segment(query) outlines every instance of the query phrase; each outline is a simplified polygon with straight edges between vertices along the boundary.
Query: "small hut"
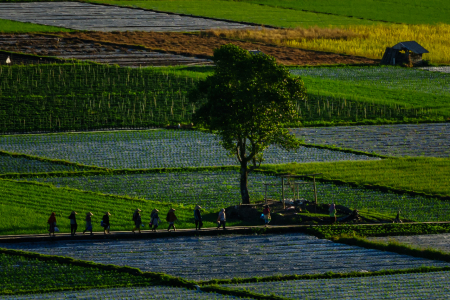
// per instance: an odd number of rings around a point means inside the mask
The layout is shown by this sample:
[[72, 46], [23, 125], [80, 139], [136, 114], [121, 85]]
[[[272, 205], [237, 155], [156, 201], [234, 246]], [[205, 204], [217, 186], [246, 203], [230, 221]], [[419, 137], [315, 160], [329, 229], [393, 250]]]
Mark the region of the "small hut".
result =
[[387, 47], [382, 59], [381, 64], [386, 65], [399, 65], [403, 64], [415, 66], [422, 65], [423, 61], [421, 56], [425, 53], [429, 53], [430, 52], [414, 41], [409, 41], [407, 42], [401, 42], [392, 47]]

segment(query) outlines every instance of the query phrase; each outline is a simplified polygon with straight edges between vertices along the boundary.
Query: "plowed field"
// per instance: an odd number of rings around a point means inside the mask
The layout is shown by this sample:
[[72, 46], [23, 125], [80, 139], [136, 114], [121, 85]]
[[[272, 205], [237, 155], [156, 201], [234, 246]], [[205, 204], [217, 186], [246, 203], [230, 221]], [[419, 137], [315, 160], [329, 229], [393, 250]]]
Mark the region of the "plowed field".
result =
[[267, 54], [275, 57], [279, 63], [287, 65], [310, 65], [333, 64], [374, 64], [379, 61], [376, 60], [360, 57], [313, 51], [247, 42], [230, 40], [217, 37], [203, 36], [196, 34], [192, 34], [169, 32], [165, 33], [151, 32], [78, 32], [76, 33], [60, 33], [66, 37], [76, 37], [82, 39], [88, 39], [98, 41], [102, 41], [132, 45], [142, 45], [154, 50], [158, 49], [177, 54], [188, 54], [191, 56], [213, 56], [213, 50], [227, 43], [232, 43], [249, 50], [258, 49]]

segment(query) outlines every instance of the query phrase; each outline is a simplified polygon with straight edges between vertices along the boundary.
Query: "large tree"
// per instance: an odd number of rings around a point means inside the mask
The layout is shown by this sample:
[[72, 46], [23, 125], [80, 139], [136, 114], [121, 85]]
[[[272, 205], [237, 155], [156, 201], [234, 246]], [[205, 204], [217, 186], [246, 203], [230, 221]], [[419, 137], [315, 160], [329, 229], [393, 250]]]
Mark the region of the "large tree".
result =
[[303, 82], [300, 78], [292, 77], [289, 72], [284, 66], [277, 64], [274, 58], [262, 53], [254, 54], [230, 43], [215, 50], [213, 59], [215, 64], [214, 74], [199, 82], [189, 94], [189, 98], [198, 108], [193, 117], [194, 123], [203, 127], [217, 134], [223, 147], [232, 155], [236, 157], [240, 164], [240, 189], [243, 203], [249, 205], [250, 201], [247, 184], [249, 173], [260, 165], [263, 160], [263, 152], [271, 145], [276, 145], [284, 149], [289, 150], [298, 148], [300, 142], [284, 128], [283, 124], [298, 121], [298, 115], [294, 101], [306, 98], [306, 93]]

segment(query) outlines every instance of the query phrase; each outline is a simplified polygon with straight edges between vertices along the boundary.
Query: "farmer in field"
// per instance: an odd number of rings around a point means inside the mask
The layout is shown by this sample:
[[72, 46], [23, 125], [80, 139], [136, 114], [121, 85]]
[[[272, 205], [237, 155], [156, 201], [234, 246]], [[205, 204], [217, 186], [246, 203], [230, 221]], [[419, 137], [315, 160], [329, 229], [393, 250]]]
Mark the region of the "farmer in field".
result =
[[226, 223], [226, 217], [225, 210], [224, 208], [219, 212], [217, 221], [218, 225], [217, 229], [221, 228], [219, 227], [222, 226], [224, 231], [225, 230], [227, 229], [225, 227]]
[[263, 210], [263, 214], [265, 223], [265, 227], [267, 227], [271, 219], [270, 213], [270, 209], [268, 205], [265, 205]]
[[142, 211], [138, 208], [137, 208], [134, 213], [133, 216], [132, 220], [133, 220], [135, 224], [135, 228], [131, 231], [134, 233], [137, 228], [140, 234], [141, 232], [140, 227], [142, 223], [141, 221], [141, 217], [140, 212]]
[[337, 220], [336, 216], [337, 212], [336, 207], [334, 203], [334, 202], [330, 205], [329, 209], [330, 217], [330, 223], [332, 224], [336, 222]]
[[[160, 219], [158, 214], [159, 210], [158, 209], [154, 209], [151, 214], [150, 221], [149, 225], [152, 230], [156, 232], [156, 230], [160, 222]], [[153, 225], [153, 229], [152, 227]]]
[[50, 236], [53, 232], [53, 236], [55, 236], [56, 219], [56, 217], [55, 212], [52, 212], [50, 217], [49, 218], [47, 223], [49, 224], [49, 234]]
[[92, 222], [91, 217], [94, 215], [90, 212], [89, 211], [86, 215], [85, 222], [86, 220], [85, 230], [83, 232], [84, 235], [86, 231], [90, 231], [90, 234], [93, 235], [92, 228], [93, 230], [92, 226]]
[[68, 218], [70, 219], [71, 230], [71, 234], [73, 237], [76, 233], [77, 227], [76, 217], [77, 213], [74, 211], [72, 211]]
[[175, 209], [171, 208], [168, 213], [166, 217], [166, 221], [169, 222], [168, 232], [169, 231], [172, 226], [175, 232], [176, 230], [174, 223], [177, 219], [174, 212], [175, 212]]
[[102, 219], [102, 223], [104, 228], [104, 234], [110, 233], [110, 225], [109, 216], [112, 215], [108, 212], [105, 212], [105, 214]]
[[[194, 210], [194, 215], [196, 231], [197, 230], [200, 230], [203, 225], [200, 209], [201, 209], [201, 206], [197, 205]], [[197, 228], [198, 226], [198, 229]]]

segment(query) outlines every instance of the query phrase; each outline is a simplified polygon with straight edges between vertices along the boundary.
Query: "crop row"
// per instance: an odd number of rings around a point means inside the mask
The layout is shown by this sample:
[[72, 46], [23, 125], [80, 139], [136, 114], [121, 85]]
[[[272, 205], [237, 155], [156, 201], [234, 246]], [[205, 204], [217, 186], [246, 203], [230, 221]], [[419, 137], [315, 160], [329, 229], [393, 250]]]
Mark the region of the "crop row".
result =
[[301, 139], [304, 139], [306, 143], [332, 145], [344, 148], [348, 148], [368, 152], [373, 152], [384, 155], [393, 156], [420, 156], [443, 157], [450, 157], [450, 123], [437, 123], [434, 124], [383, 125], [373, 126], [349, 126], [318, 128], [291, 129], [291, 132]]
[[134, 276], [126, 273], [107, 271], [96, 268], [91, 268], [62, 264], [55, 262], [47, 262], [16, 256], [4, 254], [0, 254], [0, 287], [1, 285], [0, 294], [6, 294], [16, 292], [20, 290], [25, 291], [30, 291], [52, 289], [74, 288], [78, 287], [113, 286], [127, 286], [139, 284], [151, 284], [151, 279]]
[[[144, 174], [80, 176], [74, 177], [53, 177], [31, 178], [23, 179], [48, 183], [58, 187], [69, 187], [77, 189], [116, 195], [123, 195], [167, 203], [174, 203], [186, 205], [194, 205], [199, 204], [209, 209], [216, 209], [233, 205], [240, 203], [239, 182], [239, 171], [202, 171], [200, 172], [152, 173]], [[369, 213], [384, 213], [394, 218], [398, 210], [401, 210], [401, 218], [418, 221], [425, 221], [450, 220], [450, 203], [433, 198], [386, 192], [370, 189], [353, 187], [346, 185], [338, 185], [330, 183], [317, 183], [318, 203], [334, 203]], [[251, 173], [249, 177], [249, 193], [252, 201], [260, 201], [264, 199], [265, 193], [264, 183], [280, 184], [279, 178], [258, 173]], [[289, 199], [295, 199], [299, 198], [314, 201], [314, 195], [312, 184], [300, 184], [297, 190], [294, 185], [286, 186], [285, 197]], [[268, 186], [267, 197], [276, 200], [281, 199], [281, 186]]]
[[93, 243], [56, 241], [50, 248], [48, 243], [27, 243], [5, 244], [5, 248], [18, 249], [45, 254], [65, 256], [107, 264], [136, 267], [144, 271], [161, 272], [171, 275], [193, 280], [221, 279], [239, 277], [245, 278], [267, 276], [278, 274], [318, 274], [330, 271], [335, 272], [347, 272], [363, 270], [372, 271], [386, 269], [403, 269], [422, 266], [447, 266], [447, 263], [357, 247], [332, 242], [301, 234], [282, 234], [280, 235], [271, 235], [195, 237], [182, 237], [166, 239], [136, 240], [132, 241], [124, 240]]
[[[146, 131], [126, 131], [102, 133], [75, 134], [26, 135], [0, 136], [0, 149], [12, 152], [30, 154], [43, 157], [62, 159], [87, 165], [94, 165], [114, 169], [128, 168], [133, 169], [168, 167], [209, 166], [237, 165], [237, 161], [235, 157], [230, 157], [220, 144], [215, 135], [194, 131], [168, 130], [150, 130]], [[272, 146], [264, 152], [265, 163], [310, 162], [345, 160], [361, 160], [378, 159], [371, 157], [322, 149], [301, 147], [297, 150], [288, 152], [275, 146]]]
[[60, 65], [13, 66], [0, 66], [0, 75], [2, 79], [0, 86], [0, 132], [56, 131], [61, 130], [80, 130], [102, 128], [131, 127], [136, 128], [190, 121], [191, 115], [195, 111], [195, 107], [187, 103], [185, 94], [195, 83], [196, 79], [161, 72], [151, 68], [139, 69], [122, 68], [114, 66], [91, 64], [62, 64]]
[[419, 273], [377, 276], [336, 279], [300, 280], [277, 282], [253, 283], [227, 286], [236, 289], [243, 289], [268, 295], [273, 294], [291, 299], [330, 299], [330, 295], [336, 299], [445, 299], [449, 297], [450, 293], [450, 289], [448, 285], [450, 281], [450, 272], [446, 271], [441, 272]]
[[[6, 133], [17, 132], [79, 130], [118, 128], [144, 128], [181, 123], [190, 123], [196, 107], [187, 101], [186, 94], [203, 74], [160, 71], [153, 68], [135, 69], [93, 64], [60, 64], [54, 65], [20, 66], [0, 66], [0, 75], [3, 79], [0, 83], [0, 132]], [[436, 110], [424, 107], [410, 108], [405, 105], [372, 103], [366, 102], [348, 95], [318, 94], [312, 91], [306, 100], [296, 102], [301, 122], [383, 120], [402, 120], [406, 118], [422, 119], [427, 118], [438, 118]]]

